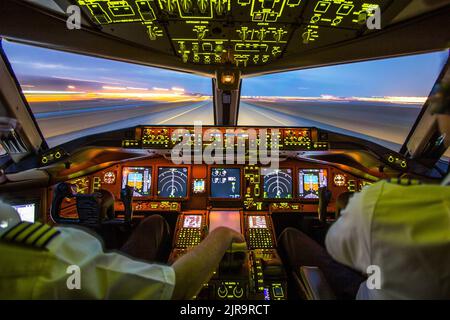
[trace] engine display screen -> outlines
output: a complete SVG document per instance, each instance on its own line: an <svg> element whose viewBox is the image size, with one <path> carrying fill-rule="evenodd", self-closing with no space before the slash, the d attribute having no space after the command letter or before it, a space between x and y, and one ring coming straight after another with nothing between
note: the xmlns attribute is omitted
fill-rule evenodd
<svg viewBox="0 0 450 320"><path fill-rule="evenodd" d="M122 175L122 189L126 186L130 186L134 189L133 196L138 197L150 196L151 189L152 171L151 167L124 167Z"/></svg>
<svg viewBox="0 0 450 320"><path fill-rule="evenodd" d="M200 229L201 227L202 219L202 215L185 215L184 218L183 224L183 228L191 228Z"/></svg>
<svg viewBox="0 0 450 320"><path fill-rule="evenodd" d="M13 205L11 206L16 210L20 217L22 221L25 221L33 223L35 222L35 206L34 202L29 204Z"/></svg>
<svg viewBox="0 0 450 320"><path fill-rule="evenodd" d="M196 194L200 194L205 192L206 188L206 180L204 179L194 179L193 182L193 193Z"/></svg>
<svg viewBox="0 0 450 320"><path fill-rule="evenodd" d="M212 198L229 199L238 199L241 197L240 190L240 168L211 168L211 176L210 195Z"/></svg>
<svg viewBox="0 0 450 320"><path fill-rule="evenodd" d="M184 167L158 167L158 176L157 189L158 197L163 198L183 198L187 197L188 179L188 168Z"/></svg>
<svg viewBox="0 0 450 320"><path fill-rule="evenodd" d="M251 229L263 229L267 228L267 226L266 217L261 215L250 215L252 216L248 216L248 227Z"/></svg>
<svg viewBox="0 0 450 320"><path fill-rule="evenodd" d="M292 193L292 186L293 188L292 179L292 169L279 169L261 168L261 174L263 177L263 184L264 198L269 199L290 199L293 197Z"/></svg>
<svg viewBox="0 0 450 320"><path fill-rule="evenodd" d="M327 186L327 169L299 169L299 197L305 199L319 199L319 188Z"/></svg>

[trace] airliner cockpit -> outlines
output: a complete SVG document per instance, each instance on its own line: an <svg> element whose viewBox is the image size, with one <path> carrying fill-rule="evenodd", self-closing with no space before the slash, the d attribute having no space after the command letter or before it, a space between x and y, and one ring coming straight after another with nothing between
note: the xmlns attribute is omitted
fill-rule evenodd
<svg viewBox="0 0 450 320"><path fill-rule="evenodd" d="M404 0L119 0L0 0L0 256L0 299L182 299L240 301L359 299L443 299L450 285L436 283L424 276L430 273L448 281L448 239L450 132L450 108L449 31L450 1Z"/></svg>

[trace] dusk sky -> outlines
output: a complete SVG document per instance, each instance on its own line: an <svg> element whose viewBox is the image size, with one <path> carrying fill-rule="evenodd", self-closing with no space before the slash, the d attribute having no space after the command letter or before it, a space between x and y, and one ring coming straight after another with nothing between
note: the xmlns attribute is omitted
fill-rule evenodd
<svg viewBox="0 0 450 320"><path fill-rule="evenodd" d="M428 96L428 95L448 56L448 51L397 58L281 73L246 79L243 80L242 96L312 96L331 95L344 97L401 96ZM181 87L192 93L211 94L211 80L204 77L173 71L130 64L51 50L8 42L4 42L3 46L22 85L27 84L46 86L46 90L53 86L57 86L59 82L65 86L70 82L91 86L94 91L106 85L153 88L154 87L162 88Z"/></svg>

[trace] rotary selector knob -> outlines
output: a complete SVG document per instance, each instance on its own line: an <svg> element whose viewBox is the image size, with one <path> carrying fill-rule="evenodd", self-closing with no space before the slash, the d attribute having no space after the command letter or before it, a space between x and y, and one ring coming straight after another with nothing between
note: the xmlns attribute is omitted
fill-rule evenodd
<svg viewBox="0 0 450 320"><path fill-rule="evenodd" d="M217 295L218 293L219 298L225 298L227 296L228 292L228 290L226 286L225 285L221 285L221 287L220 285L217 291Z"/></svg>
<svg viewBox="0 0 450 320"><path fill-rule="evenodd" d="M233 294L235 298L242 298L244 292L243 288L238 285L233 289Z"/></svg>

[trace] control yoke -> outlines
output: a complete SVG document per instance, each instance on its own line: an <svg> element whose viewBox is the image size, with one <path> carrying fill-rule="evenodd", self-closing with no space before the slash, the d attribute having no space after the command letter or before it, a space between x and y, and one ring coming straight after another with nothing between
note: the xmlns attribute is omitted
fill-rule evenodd
<svg viewBox="0 0 450 320"><path fill-rule="evenodd" d="M324 222L326 222L327 216L327 208L331 200L332 196L332 194L330 190L326 187L322 187L320 188L319 189L319 198L318 211L318 215L319 221Z"/></svg>
<svg viewBox="0 0 450 320"><path fill-rule="evenodd" d="M65 219L60 216L60 210L62 202L65 198L73 198L74 196L72 192L71 185L67 183L63 182L58 184L55 188L52 202L50 210L50 215L52 220L56 223L60 224L69 223L73 223L75 219Z"/></svg>
<svg viewBox="0 0 450 320"><path fill-rule="evenodd" d="M120 200L124 205L124 217L125 223L130 223L132 219L133 210L132 206L133 198L133 188L129 186L126 186L121 190L120 195Z"/></svg>

